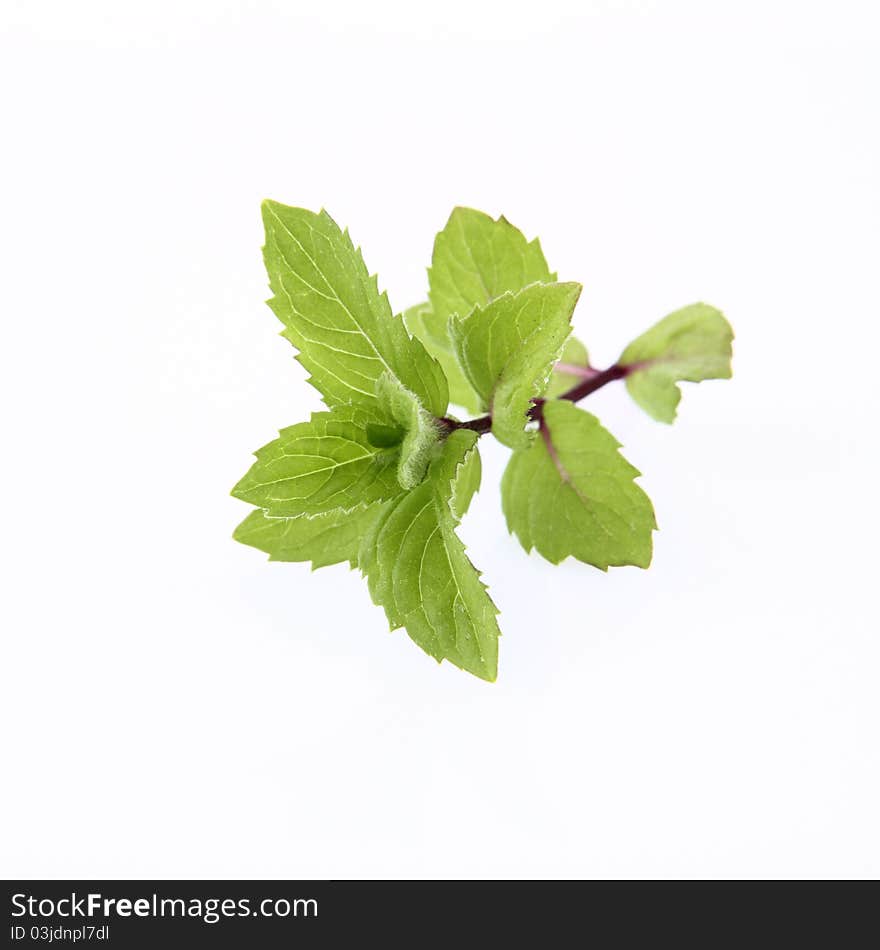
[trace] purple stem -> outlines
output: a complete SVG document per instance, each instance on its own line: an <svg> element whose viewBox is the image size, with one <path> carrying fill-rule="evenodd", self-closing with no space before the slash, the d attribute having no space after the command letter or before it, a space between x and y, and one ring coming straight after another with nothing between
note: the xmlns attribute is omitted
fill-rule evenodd
<svg viewBox="0 0 880 950"><path fill-rule="evenodd" d="M575 376L585 379L595 377L600 371L593 367L563 362L558 362L554 368L554 372Z"/></svg>
<svg viewBox="0 0 880 950"><path fill-rule="evenodd" d="M611 382L625 377L632 370L631 366L615 364L604 370L598 371L558 397L573 402L577 402ZM491 430L492 418L489 414L463 422L444 417L438 421L447 433L461 429L471 430L481 435ZM529 420L541 422L543 416L544 399L536 399L529 412Z"/></svg>

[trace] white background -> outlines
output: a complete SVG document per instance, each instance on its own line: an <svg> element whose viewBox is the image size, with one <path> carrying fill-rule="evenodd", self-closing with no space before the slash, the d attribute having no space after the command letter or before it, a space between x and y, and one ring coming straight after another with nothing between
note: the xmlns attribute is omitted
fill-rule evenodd
<svg viewBox="0 0 880 950"><path fill-rule="evenodd" d="M789 3L477 3L7 2L3 5L0 293L3 421L3 837L0 870L5 876L311 877L408 876L876 876L880 870L880 766L877 621L877 390L880 211L876 3ZM264 299L259 199L327 209L349 227L398 309L424 297L432 238L456 202L503 214L541 242L560 277L585 283L575 324L600 366L664 313L700 298L724 308L737 332L734 381L686 387L678 423L657 426L615 386L590 401L643 474L661 525L651 570L553 566L525 555L503 526L497 488L506 452L484 440L485 482L462 531L502 613L501 677L494 686L432 661L385 621L356 572L274 564L229 538L247 508L227 494L257 447L319 405Z"/></svg>

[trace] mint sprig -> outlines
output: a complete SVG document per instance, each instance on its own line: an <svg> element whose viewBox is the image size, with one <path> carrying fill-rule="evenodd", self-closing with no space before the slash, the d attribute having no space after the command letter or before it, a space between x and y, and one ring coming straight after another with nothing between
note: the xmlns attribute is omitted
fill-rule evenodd
<svg viewBox="0 0 880 950"><path fill-rule="evenodd" d="M396 316L348 235L329 216L268 201L263 206L266 239L264 257L273 294L269 302L329 410L289 427L256 453L256 460L232 493L256 507L235 530L234 539L267 553L272 560L311 561L313 568L346 561L365 575L373 600L384 608L392 630L401 626L425 652L489 681L496 679L499 631L496 608L455 531L481 481L478 438L488 432L514 450L501 483L502 506L509 528L524 546L555 564L570 557L598 567L651 564L654 506L635 480L640 473L620 454L618 441L591 415L574 404L611 382L623 379L632 398L658 421L673 422L681 396L679 382L730 377L732 329L718 309L699 303L670 314L624 349L618 361L604 369L593 367L585 345L571 336L571 317L582 287L576 283L558 283L536 240L529 241L508 220L457 207L434 242L427 301ZM447 412L449 401L474 416L463 420Z"/></svg>

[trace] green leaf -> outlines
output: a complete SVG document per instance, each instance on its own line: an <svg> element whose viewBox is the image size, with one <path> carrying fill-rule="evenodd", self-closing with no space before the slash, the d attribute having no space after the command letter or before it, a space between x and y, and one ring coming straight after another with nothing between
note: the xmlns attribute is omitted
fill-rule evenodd
<svg viewBox="0 0 880 950"><path fill-rule="evenodd" d="M407 331L401 318L393 316L386 295L378 291L376 278L369 275L360 252L324 210L318 214L266 200L262 207L266 236L264 259L274 297L268 303L285 326L283 333L300 351L297 358L310 373L310 380L330 407L352 404L363 406L374 406L376 381L384 373L389 373L415 394L426 409L438 417L444 414L448 403L447 385L441 367Z"/></svg>
<svg viewBox="0 0 880 950"><path fill-rule="evenodd" d="M409 332L420 340L429 354L439 362L447 378L450 402L472 413L480 412L480 402L466 378L456 358L449 338L447 317L435 314L427 302L407 309L404 313L403 318Z"/></svg>
<svg viewBox="0 0 880 950"><path fill-rule="evenodd" d="M428 468L432 448L440 440L440 431L434 418L422 408L417 398L390 374L384 374L377 382L377 395L380 407L399 425L404 433L400 448L397 472L398 483L408 491L421 482Z"/></svg>
<svg viewBox="0 0 880 950"><path fill-rule="evenodd" d="M448 319L453 314L466 315L477 305L485 306L506 292L515 292L532 283L554 281L556 275L550 272L537 239L529 243L519 230L502 217L496 220L479 211L461 207L454 209L445 227L436 237L429 277L431 303L420 304L407 310L403 315L407 328L441 364L448 381L450 401L472 413L481 412L481 403L460 366L449 336Z"/></svg>
<svg viewBox="0 0 880 950"><path fill-rule="evenodd" d="M697 303L681 309L667 316L628 346L622 354L618 362L629 369L625 382L630 395L646 412L658 421L669 423L674 421L681 393L677 383L681 381L697 382L708 379L726 379L732 376L731 363L733 332L731 326L719 310L704 303Z"/></svg>
<svg viewBox="0 0 880 950"><path fill-rule="evenodd" d="M547 399L556 398L596 373L590 366L588 352L584 344L574 337L570 337L564 347L558 361L554 366L545 395Z"/></svg>
<svg viewBox="0 0 880 950"><path fill-rule="evenodd" d="M378 423L367 423L365 429L366 435L370 445L377 447L384 448L394 447L400 445L404 437L404 430L396 425L389 425Z"/></svg>
<svg viewBox="0 0 880 950"><path fill-rule="evenodd" d="M503 217L496 220L481 212L457 206L453 211L444 229L436 235L429 275L429 297L433 312L440 326L454 313L464 317L477 305L484 307L505 292L516 292L533 283L555 281L556 275L551 273L537 239L528 242L522 233Z"/></svg>
<svg viewBox="0 0 880 950"><path fill-rule="evenodd" d="M267 553L272 561L311 561L313 569L346 561L353 567L357 566L358 552L362 537L379 514L381 505L375 505L348 512L336 510L313 516L302 516L294 518L270 518L260 509L251 512L235 530L233 537L238 541Z"/></svg>
<svg viewBox="0 0 880 950"><path fill-rule="evenodd" d="M515 449L528 445L533 435L525 431L532 400L543 395L552 369L570 332L570 319L581 289L578 283L532 284L515 294L506 293L484 307L477 306L468 317L450 317L450 333L457 356L471 385L492 417L492 431L501 442Z"/></svg>
<svg viewBox="0 0 880 950"><path fill-rule="evenodd" d="M457 524L462 519L469 509L473 497L479 490L481 482L482 472L481 458L476 446L466 454L464 462L457 467L453 483L453 490L449 505Z"/></svg>
<svg viewBox="0 0 880 950"><path fill-rule="evenodd" d="M468 456L476 454L476 433L459 429L437 448L425 480L412 491L386 503L363 539L359 556L361 570L366 575L373 600L384 607L392 630L403 625L414 642L440 662L444 659L479 677L493 682L497 673L497 641L500 634L496 619L496 609L454 530L460 519L460 514L478 479Z"/></svg>
<svg viewBox="0 0 880 950"><path fill-rule="evenodd" d="M502 480L502 502L509 529L516 534L527 552L533 548L554 564L570 556L605 570L609 566L630 564L647 568L652 556L652 531L657 529L653 509L647 496L633 481L640 473L618 453L619 443L592 415L563 400L544 403L541 435L529 448L513 453Z"/></svg>
<svg viewBox="0 0 880 950"><path fill-rule="evenodd" d="M400 492L396 469L400 451L397 447L388 448L371 444L366 427L373 419L362 410L341 410L313 414L311 420L282 430L278 438L255 453L257 461L231 492L234 496L264 509L270 517L292 517L317 514L335 509L350 509L393 497Z"/></svg>
<svg viewBox="0 0 880 950"><path fill-rule="evenodd" d="M404 626L405 620L398 611L390 591L390 573L386 574L385 566L380 562L378 541L382 532L397 506L392 501L379 506L379 513L368 527L363 536L358 551L358 564L363 575L366 579L371 597L374 603L384 607L391 631ZM424 481L419 489L424 491Z"/></svg>

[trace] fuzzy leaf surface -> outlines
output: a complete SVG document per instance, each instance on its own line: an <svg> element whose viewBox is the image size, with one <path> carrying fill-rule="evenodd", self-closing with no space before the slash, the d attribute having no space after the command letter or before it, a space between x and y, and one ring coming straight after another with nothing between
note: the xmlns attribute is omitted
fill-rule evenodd
<svg viewBox="0 0 880 950"><path fill-rule="evenodd" d="M403 489L409 490L421 482L426 473L434 445L439 441L440 433L434 418L422 408L417 398L390 374L383 374L377 384L377 395L380 407L400 428L404 434L401 442L397 467L398 482ZM376 441L374 436L371 441Z"/></svg>

